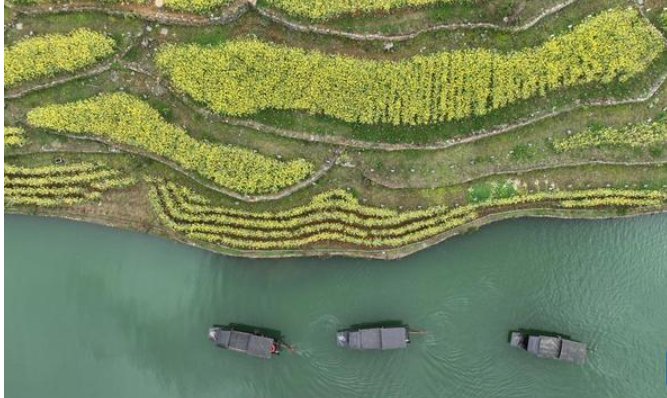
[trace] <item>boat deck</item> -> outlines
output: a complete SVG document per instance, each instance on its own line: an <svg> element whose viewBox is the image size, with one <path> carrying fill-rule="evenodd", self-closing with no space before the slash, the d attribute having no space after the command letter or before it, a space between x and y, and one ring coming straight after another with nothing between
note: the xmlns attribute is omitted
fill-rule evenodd
<svg viewBox="0 0 667 398"><path fill-rule="evenodd" d="M218 329L214 331L213 340L217 346L231 350L244 353L251 356L268 359L272 356L274 344L274 339L245 332L233 330Z"/></svg>
<svg viewBox="0 0 667 398"><path fill-rule="evenodd" d="M347 333L347 348L363 350L383 350L405 348L407 347L407 329L403 327L394 327L390 328L372 328L348 331L342 333Z"/></svg>

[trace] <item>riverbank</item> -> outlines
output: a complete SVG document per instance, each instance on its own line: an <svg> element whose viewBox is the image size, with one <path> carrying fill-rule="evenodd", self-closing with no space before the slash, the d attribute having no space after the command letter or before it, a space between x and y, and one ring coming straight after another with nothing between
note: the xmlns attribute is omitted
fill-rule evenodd
<svg viewBox="0 0 667 398"><path fill-rule="evenodd" d="M130 218L124 219L100 216L88 217L63 211L54 211L44 210L34 213L9 211L5 214L26 215L45 217L52 217L106 226L117 229L149 234L168 239L197 248L220 254L237 257L261 259L271 259L309 257L345 257L387 260L398 260L429 248L456 236L464 234L470 234L487 225L502 221L521 218L588 220L603 220L620 219L642 215L653 215L667 213L667 205L658 209L629 209L623 214L619 214L617 209L590 210L574 209L558 209L540 208L503 211L486 215L420 242L393 249L374 250L334 249L274 250L269 251L253 250L239 250L192 240L175 234L170 229L158 224L153 224L146 230L144 224L139 224Z"/></svg>

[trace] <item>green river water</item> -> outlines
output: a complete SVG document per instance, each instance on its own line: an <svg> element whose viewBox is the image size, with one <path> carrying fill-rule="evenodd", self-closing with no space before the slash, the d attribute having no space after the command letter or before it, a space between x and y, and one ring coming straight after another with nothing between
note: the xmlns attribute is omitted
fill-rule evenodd
<svg viewBox="0 0 667 398"><path fill-rule="evenodd" d="M667 397L665 359L667 347L667 214L609 221L520 220L498 223L448 241L400 261L386 262L335 258L327 259L250 260L226 257L154 237L75 222L23 216L5 216L5 391L7 397L138 397L323 398L362 397L569 397ZM248 323L280 329L298 353L285 352L272 360L261 360L215 348L205 337L210 323ZM391 352L352 352L336 348L334 332L348 324L397 318L428 333L414 338L408 349ZM584 366L539 359L507 346L507 330L519 327L560 331L593 347Z"/></svg>

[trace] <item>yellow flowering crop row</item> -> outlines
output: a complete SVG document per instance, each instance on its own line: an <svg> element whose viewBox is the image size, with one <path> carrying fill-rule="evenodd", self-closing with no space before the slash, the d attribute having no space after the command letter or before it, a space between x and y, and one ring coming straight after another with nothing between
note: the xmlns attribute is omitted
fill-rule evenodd
<svg viewBox="0 0 667 398"><path fill-rule="evenodd" d="M28 206L51 207L72 205L100 198L104 192L112 189L124 187L134 182L132 177L123 176L123 171L111 168L101 163L79 162L78 163L31 167L18 166L5 163L4 168L4 200L6 206Z"/></svg>
<svg viewBox="0 0 667 398"><path fill-rule="evenodd" d="M289 13L295 15L307 17L313 19L324 19L344 14L359 12L386 11L403 7L415 7L439 4L447 4L457 2L467 2L470 0L267 0L268 3Z"/></svg>
<svg viewBox="0 0 667 398"><path fill-rule="evenodd" d="M103 34L82 27L67 34L50 34L33 37L22 40L4 49L4 86L8 87L29 80L45 77L49 77L61 72L72 72L90 65L114 53L115 41Z"/></svg>
<svg viewBox="0 0 667 398"><path fill-rule="evenodd" d="M22 146L25 142L24 132L22 128L18 127L4 126L4 144L5 148L9 147Z"/></svg>
<svg viewBox="0 0 667 398"><path fill-rule="evenodd" d="M632 9L622 10L618 9L604 12L587 20L568 33L551 39L540 46L502 55L487 49L462 50L415 57L398 62L366 60L265 43L256 39L240 39L212 46L195 45L167 45L157 53L156 62L163 73L169 77L174 85L217 112L235 116L250 115L266 108L306 111L313 114L323 114L346 121L366 124L423 125L487 114L495 109L558 89L596 82L624 81L647 68L665 48L660 32Z"/></svg>
<svg viewBox="0 0 667 398"><path fill-rule="evenodd" d="M610 145L626 145L635 148L667 143L667 120L656 121L617 128L607 127L599 129L591 129L567 137L559 141L555 142L554 146L556 150L560 152L597 146Z"/></svg>
<svg viewBox="0 0 667 398"><path fill-rule="evenodd" d="M175 10L181 11L198 12L202 12L209 11L215 8L226 5L234 1L235 0L165 0L164 3L165 7Z"/></svg>
<svg viewBox="0 0 667 398"><path fill-rule="evenodd" d="M394 210L361 205L354 196L342 190L335 190L315 196L309 204L282 211L255 213L211 205L208 201L185 188L162 180L152 180L149 195L154 208L160 219L170 228L192 239L219 244L232 248L269 250L276 249L296 249L320 242L332 242L370 248L383 248L398 247L427 239L478 218L481 210L490 208L542 202L549 202L564 208L613 207L637 207L658 206L667 203L667 193L662 191L644 190L594 189L590 190L543 192L500 199L493 199L484 203L452 208L437 206L421 210L398 212Z"/></svg>
<svg viewBox="0 0 667 398"><path fill-rule="evenodd" d="M183 129L165 121L157 111L141 99L126 93L101 94L100 96L70 103L40 107L27 112L27 121L32 126L50 129L61 132L101 137L112 142L129 145L172 161L187 170L193 171L213 181L223 187L245 194L259 194L277 191L294 184L308 176L313 170L312 164L302 159L285 162L256 153L251 150L230 145L214 144L194 139Z"/></svg>

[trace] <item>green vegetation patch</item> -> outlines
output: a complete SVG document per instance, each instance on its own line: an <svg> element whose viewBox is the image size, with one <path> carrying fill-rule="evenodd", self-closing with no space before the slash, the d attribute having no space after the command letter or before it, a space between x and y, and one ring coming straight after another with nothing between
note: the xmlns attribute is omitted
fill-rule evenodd
<svg viewBox="0 0 667 398"><path fill-rule="evenodd" d="M245 194L258 194L274 192L294 184L308 176L314 170L310 163L302 159L284 162L256 153L248 149L199 141L188 135L186 131L165 121L159 113L145 102L134 96L123 93L112 93L70 103L35 108L27 113L27 120L30 125L66 133L97 136L113 142L132 146L175 162L187 170L194 171L224 187Z"/></svg>
<svg viewBox="0 0 667 398"><path fill-rule="evenodd" d="M55 3L72 3L78 0L62 0L58 1L54 0L12 0L11 3L22 5L46 4ZM148 2L148 0L99 0L100 3L105 4L121 4L126 3L143 4Z"/></svg>
<svg viewBox="0 0 667 398"><path fill-rule="evenodd" d="M405 7L417 7L440 4L467 3L471 0L265 0L269 5L279 8L292 15L321 20L341 15L359 12L387 11ZM234 2L234 0L164 0L163 3L165 7L170 9L189 12L205 12ZM130 3L139 4L152 4L153 0L99 0L103 3L114 4ZM30 4L55 3L55 0L12 0L17 4ZM72 2L72 0L62 0L58 2Z"/></svg>
<svg viewBox="0 0 667 398"><path fill-rule="evenodd" d="M22 146L25 142L25 134L22 128L18 127L4 126L4 144L5 148L12 147L18 147Z"/></svg>
<svg viewBox="0 0 667 398"><path fill-rule="evenodd" d="M82 27L67 34L50 34L28 38L20 41L15 44L4 49L4 87L9 87L28 80L52 76L61 72L72 72L88 66L114 53L115 40L102 34Z"/></svg>
<svg viewBox="0 0 667 398"><path fill-rule="evenodd" d="M495 181L478 183L471 186L468 190L466 195L468 203L479 203L494 199L503 199L513 197L519 193L519 186L517 181L509 180L500 182Z"/></svg>
<svg viewBox="0 0 667 398"><path fill-rule="evenodd" d="M34 206L45 207L68 206L100 198L104 192L114 189L124 187L134 182L134 178L125 176L125 172L112 168L101 162L79 162L68 164L61 164L32 167L25 167L4 163L4 201L6 206Z"/></svg>
<svg viewBox="0 0 667 398"><path fill-rule="evenodd" d="M623 145L635 148L644 147L648 147L654 145L667 143L667 119L663 118L660 120L648 123L641 123L620 128L606 127L591 128L583 132L572 135L554 143L554 147L557 151L562 152L592 147L611 146Z"/></svg>
<svg viewBox="0 0 667 398"><path fill-rule="evenodd" d="M235 116L250 115L264 109L303 110L313 114L322 114L346 121L367 124L422 125L461 119L486 114L492 110L558 89L594 82L609 83L617 79L621 82L646 69L665 48L661 33L632 9L607 11L587 20L568 33L551 39L540 46L506 54L480 49L438 53L425 56L417 56L398 62L365 60L265 43L255 39L239 39L213 46L191 45L169 45L162 48L156 56L157 65L171 80L174 85L217 112Z"/></svg>
<svg viewBox="0 0 667 398"><path fill-rule="evenodd" d="M453 208L438 205L427 209L400 212L393 210L363 205L352 195L343 190L334 190L315 196L309 204L275 212L250 212L213 205L205 198L197 195L188 189L162 180L152 180L151 184L150 199L161 221L174 230L192 239L240 249L265 250L279 250L303 248L319 243L352 245L362 248L376 248L399 247L427 239L472 221L480 216L480 211L494 207L503 207L551 201L558 207L567 208L620 207L650 207L664 205L667 201L667 193L659 190L635 190L597 189L577 191L553 191L500 197L480 203Z"/></svg>
<svg viewBox="0 0 667 398"><path fill-rule="evenodd" d="M235 0L163 0L163 5L167 8L175 10L193 12L200 12L209 11L215 8L232 3ZM122 4L126 3L137 4L153 4L154 0L100 0L101 3L108 4ZM21 4L36 4L62 2L73 2L73 0L56 1L50 0L13 0L14 3Z"/></svg>
<svg viewBox="0 0 667 398"><path fill-rule="evenodd" d="M295 15L307 17L313 19L324 19L344 14L348 14L358 12L387 11L398 8L412 6L412 7L439 4L446 4L458 2L468 2L471 0L306 0L267 0L268 3L289 13Z"/></svg>

